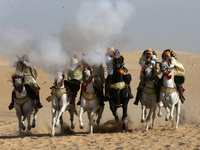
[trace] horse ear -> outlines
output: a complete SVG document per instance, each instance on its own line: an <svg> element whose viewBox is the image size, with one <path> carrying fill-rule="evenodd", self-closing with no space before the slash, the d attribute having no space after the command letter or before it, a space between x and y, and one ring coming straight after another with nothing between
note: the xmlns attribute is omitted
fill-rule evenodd
<svg viewBox="0 0 200 150"><path fill-rule="evenodd" d="M88 68L87 66L88 70L92 71L91 70L91 69L89 65L88 64Z"/></svg>
<svg viewBox="0 0 200 150"><path fill-rule="evenodd" d="M122 64L124 62L124 58L125 57L121 56L122 60Z"/></svg>
<svg viewBox="0 0 200 150"><path fill-rule="evenodd" d="M63 75L63 80L65 77L65 73L63 71L62 77Z"/></svg>
<svg viewBox="0 0 200 150"><path fill-rule="evenodd" d="M82 74L85 70L85 66L82 71Z"/></svg>

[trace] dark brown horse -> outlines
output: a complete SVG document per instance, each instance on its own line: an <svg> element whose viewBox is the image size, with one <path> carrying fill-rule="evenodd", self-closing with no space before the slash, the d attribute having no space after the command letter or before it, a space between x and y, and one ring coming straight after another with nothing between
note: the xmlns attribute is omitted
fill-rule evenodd
<svg viewBox="0 0 200 150"><path fill-rule="evenodd" d="M124 131L126 130L127 116L127 108L129 100L128 93L128 87L124 80L124 76L121 72L120 69L121 71L123 67L124 59L122 56L116 56L113 61L113 74L111 80L111 85L110 85L108 93L109 93L109 100L110 108L114 117L115 117L115 120L118 121L117 108L122 107L123 111L122 122L123 123L122 130Z"/></svg>

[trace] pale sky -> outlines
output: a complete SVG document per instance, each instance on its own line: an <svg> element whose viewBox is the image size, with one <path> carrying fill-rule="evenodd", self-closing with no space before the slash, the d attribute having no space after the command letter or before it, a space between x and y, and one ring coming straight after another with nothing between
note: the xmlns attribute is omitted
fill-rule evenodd
<svg viewBox="0 0 200 150"><path fill-rule="evenodd" d="M122 31L118 36L113 44L120 49L131 51L139 50L143 50L146 48L152 48L157 51L162 51L168 48L175 50L190 52L196 54L200 54L200 45L199 47L200 39L200 14L199 10L200 6L200 0L134 0L130 1L131 5L133 5L135 9L135 14L131 16L125 24ZM22 24L34 32L38 34L56 34L60 32L63 25L66 22L73 16L73 12L79 5L80 0L0 0L0 32L6 25L11 25ZM93 6L96 7L98 10L98 6Z"/></svg>

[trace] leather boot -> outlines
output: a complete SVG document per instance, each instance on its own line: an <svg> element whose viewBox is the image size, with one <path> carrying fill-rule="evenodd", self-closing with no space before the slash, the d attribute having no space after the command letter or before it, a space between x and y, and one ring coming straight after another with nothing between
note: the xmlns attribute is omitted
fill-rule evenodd
<svg viewBox="0 0 200 150"><path fill-rule="evenodd" d="M132 94L130 85L128 85L128 95L129 99L135 98L134 97Z"/></svg>
<svg viewBox="0 0 200 150"><path fill-rule="evenodd" d="M14 98L15 92L13 90L11 98L11 102L9 106L8 105L9 110L12 110L14 107Z"/></svg>
<svg viewBox="0 0 200 150"><path fill-rule="evenodd" d="M37 103L36 104L38 108L42 108L43 106L40 101L40 99L39 94L36 98Z"/></svg>
<svg viewBox="0 0 200 150"><path fill-rule="evenodd" d="M138 105L140 98L141 100L142 93L142 89L138 89L137 91L136 98L134 104L134 105Z"/></svg>
<svg viewBox="0 0 200 150"><path fill-rule="evenodd" d="M181 101L182 105L184 103L185 99L185 97L183 95L183 88L181 87L182 88L178 88L179 93L179 97Z"/></svg>

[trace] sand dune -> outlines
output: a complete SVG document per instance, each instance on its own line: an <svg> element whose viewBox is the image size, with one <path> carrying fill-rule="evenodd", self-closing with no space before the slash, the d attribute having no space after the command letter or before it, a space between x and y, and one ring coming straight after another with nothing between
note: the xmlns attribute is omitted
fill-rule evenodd
<svg viewBox="0 0 200 150"><path fill-rule="evenodd" d="M50 93L49 87L51 86L53 81L49 75L41 70L39 70L38 82L41 88L40 94L41 96L41 100L44 106L38 113L36 128L32 130L32 135L24 132L22 138L18 136L18 122L15 114L15 110L9 111L7 108L10 102L12 88L12 84L9 80L14 70L9 63L4 57L0 57L0 77L1 81L0 92L1 90L0 98L1 102L0 109L0 149L200 149L200 108L199 110L200 102L199 98L200 80L200 56L184 52L177 52L179 61L182 62L186 70L186 81L184 85L186 89L185 95L186 99L185 103L181 107L181 115L179 129L175 130L170 127L170 122L164 122L164 115L160 118L156 117L155 123L155 127L147 132L144 131L144 125L140 123L141 110L140 106L133 106L133 100L130 100L128 108L129 122L129 129L127 133L121 133L121 123L114 124L113 118L108 103L106 103L100 127L95 127L93 136L88 134L87 117L84 113L84 122L86 126L82 131L79 127L78 118L75 116L75 128L73 132L69 128L70 124L68 111L64 113L65 131L65 135L59 135L59 127L57 130L57 135L52 138L50 137L51 125L51 103L48 103L45 99ZM137 86L139 82L139 76L140 66L138 65L138 61L143 51L137 51L135 52L124 52L125 61L126 65L133 77L133 80L131 84L133 94L135 95ZM158 53L159 60L161 60L161 52ZM121 116L121 109L118 110ZM165 111L163 108L163 112L165 115Z"/></svg>

